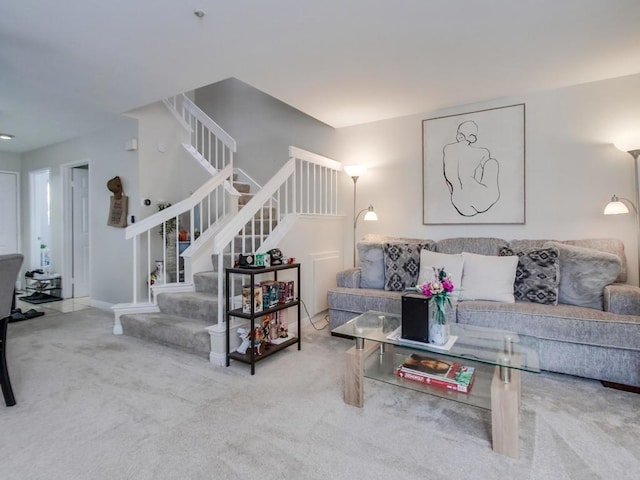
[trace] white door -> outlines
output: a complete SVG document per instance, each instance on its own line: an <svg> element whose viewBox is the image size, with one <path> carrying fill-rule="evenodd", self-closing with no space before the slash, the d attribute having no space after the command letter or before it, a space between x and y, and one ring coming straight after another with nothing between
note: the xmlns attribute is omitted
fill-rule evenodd
<svg viewBox="0 0 640 480"><path fill-rule="evenodd" d="M85 297L90 295L89 228L89 171L88 166L72 167L72 241L73 261L72 265L73 287L73 297Z"/></svg>
<svg viewBox="0 0 640 480"><path fill-rule="evenodd" d="M0 254L19 253L18 238L19 227L18 222L18 174L11 172L0 172L0 237Z"/></svg>

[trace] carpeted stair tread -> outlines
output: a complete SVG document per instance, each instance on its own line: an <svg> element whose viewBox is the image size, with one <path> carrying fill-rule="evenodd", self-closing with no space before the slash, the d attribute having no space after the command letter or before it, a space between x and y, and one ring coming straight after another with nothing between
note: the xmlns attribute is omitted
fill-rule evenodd
<svg viewBox="0 0 640 480"><path fill-rule="evenodd" d="M240 193L247 194L245 193L250 193L250 190L251 186L249 183L234 181L233 185L236 190Z"/></svg>
<svg viewBox="0 0 640 480"><path fill-rule="evenodd" d="M205 325L200 321L187 318L159 313L146 313L142 314L132 314L122 315L120 319L123 327L124 334L180 349L200 356L209 357L210 349L210 335L205 329Z"/></svg>
<svg viewBox="0 0 640 480"><path fill-rule="evenodd" d="M217 295L207 292L180 292L178 293L162 293L157 295L157 303L160 310L164 314L192 319L198 321L205 325L211 325L217 322Z"/></svg>
<svg viewBox="0 0 640 480"><path fill-rule="evenodd" d="M193 279L196 292L205 293L209 293L215 295L217 291L218 274L213 271L206 271L193 274Z"/></svg>

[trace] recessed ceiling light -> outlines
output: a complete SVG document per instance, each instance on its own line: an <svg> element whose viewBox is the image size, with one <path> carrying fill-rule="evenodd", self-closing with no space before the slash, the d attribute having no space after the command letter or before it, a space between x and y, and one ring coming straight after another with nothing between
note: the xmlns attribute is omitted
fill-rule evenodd
<svg viewBox="0 0 640 480"><path fill-rule="evenodd" d="M203 18L205 16L205 12L203 10L199 10L199 9L193 12L195 16L197 16L199 18Z"/></svg>
<svg viewBox="0 0 640 480"><path fill-rule="evenodd" d="M0 133L0 140L10 140L14 138L14 135L5 133Z"/></svg>

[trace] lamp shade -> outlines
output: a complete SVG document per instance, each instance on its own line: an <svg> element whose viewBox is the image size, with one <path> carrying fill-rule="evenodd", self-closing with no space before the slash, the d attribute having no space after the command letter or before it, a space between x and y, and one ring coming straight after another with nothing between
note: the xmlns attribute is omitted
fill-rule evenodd
<svg viewBox="0 0 640 480"><path fill-rule="evenodd" d="M345 167L344 165L344 170L347 174L348 176L353 177L358 177L362 175L366 172L366 167L363 165L346 165Z"/></svg>
<svg viewBox="0 0 640 480"><path fill-rule="evenodd" d="M640 136L630 136L618 140L614 143L615 147L621 151L628 152L640 149Z"/></svg>
<svg viewBox="0 0 640 480"><path fill-rule="evenodd" d="M613 195L611 200L606 206L604 210L604 215L626 214L630 212L628 208L616 195Z"/></svg>
<svg viewBox="0 0 640 480"><path fill-rule="evenodd" d="M364 219L366 221L377 221L378 219L377 215L374 210L372 205L370 205L367 210L365 214Z"/></svg>
<svg viewBox="0 0 640 480"><path fill-rule="evenodd" d="M616 202L611 202L607 204L604 210L604 214L607 215L621 214L625 214L630 213L628 209L622 202L618 201Z"/></svg>

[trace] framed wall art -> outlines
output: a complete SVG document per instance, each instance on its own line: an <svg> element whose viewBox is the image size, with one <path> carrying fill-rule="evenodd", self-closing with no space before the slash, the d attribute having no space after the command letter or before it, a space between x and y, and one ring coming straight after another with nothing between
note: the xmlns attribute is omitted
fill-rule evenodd
<svg viewBox="0 0 640 480"><path fill-rule="evenodd" d="M525 104L508 106L423 120L423 224L431 225L444 224L525 224Z"/></svg>

